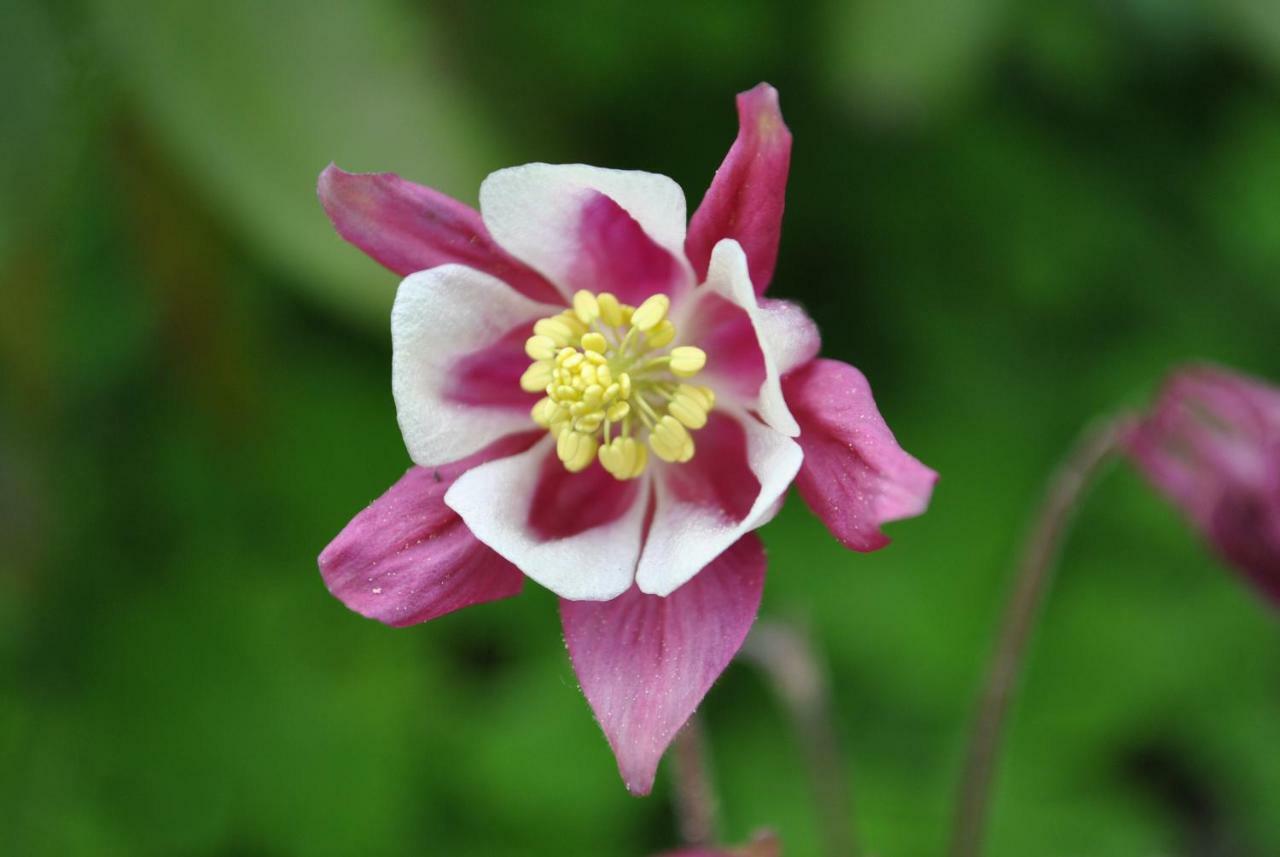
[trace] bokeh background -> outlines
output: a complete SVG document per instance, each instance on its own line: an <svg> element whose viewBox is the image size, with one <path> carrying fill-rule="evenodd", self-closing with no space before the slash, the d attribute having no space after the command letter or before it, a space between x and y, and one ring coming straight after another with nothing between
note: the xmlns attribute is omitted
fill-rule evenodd
<svg viewBox="0 0 1280 857"><path fill-rule="evenodd" d="M392 170L473 203L481 177L497 167L537 160L645 169L674 176L696 204L736 131L732 95L764 79L777 85L796 144L775 294L805 303L823 327L826 353L862 367L901 443L943 474L928 516L891 527L896 543L878 555L848 555L795 500L764 533L772 558L763 614L808 625L829 664L863 839L882 857L941 854L970 711L1015 552L1047 472L1092 415L1144 402L1169 366L1204 357L1280 380L1280 21L1275 4L1234 0L738 2L662 3L160 2L156 0L6 0L0 21L0 509L0 850L17 855L643 855L676 842L666 769L652 798L630 799L567 664L551 595L531 585L521 597L395 632L351 614L324 591L313 558L347 520L408 467L390 399L387 315L397 281L336 237L314 198L315 175L332 160L351 170ZM1126 467L1113 469L1084 507L1035 642L999 782L989 853L996 856L1280 855L1280 624ZM768 825L781 833L790 856L817 853L817 824L798 743L764 680L747 665L732 666L704 704L729 840Z"/></svg>

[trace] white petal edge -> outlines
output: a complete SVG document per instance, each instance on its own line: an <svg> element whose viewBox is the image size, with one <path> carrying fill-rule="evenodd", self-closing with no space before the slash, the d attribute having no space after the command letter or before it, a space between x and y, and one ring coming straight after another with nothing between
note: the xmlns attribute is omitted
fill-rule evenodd
<svg viewBox="0 0 1280 857"><path fill-rule="evenodd" d="M514 409L470 405L452 401L445 396L451 368L460 357L490 345L519 324L559 312L564 308L532 301L494 277L463 265L449 264L410 274L399 286L391 314L392 353L392 388L402 435L411 459L420 466L437 466L466 457L507 434L532 428L528 414Z"/></svg>
<svg viewBox="0 0 1280 857"><path fill-rule="evenodd" d="M763 358L765 375L755 402L742 402L747 408L757 411L770 426L789 437L799 437L800 427L786 404L781 385L782 374L814 356L817 336L815 325L799 307L783 301L770 301L761 307L751 282L746 254L735 239L722 239L713 249L705 284L698 289L681 314L686 318L696 317L695 301L707 294L719 295L745 311L755 332ZM704 376L715 386L715 354L709 354ZM677 329L681 327L681 320L676 320Z"/></svg>
<svg viewBox="0 0 1280 857"><path fill-rule="evenodd" d="M776 370L780 377L815 358L820 349L820 336L816 324L803 308L786 300L766 298L760 305L760 311L757 323L763 350L772 355Z"/></svg>
<svg viewBox="0 0 1280 857"><path fill-rule="evenodd" d="M686 201L680 186L667 176L640 171L615 170L577 164L565 165L534 163L495 171L483 181L479 194L481 214L486 228L502 248L546 277L569 298L566 282L578 255L578 231L582 208L591 191L603 193L629 213L652 240L670 252L693 277L683 250L686 231Z"/></svg>
<svg viewBox="0 0 1280 857"><path fill-rule="evenodd" d="M567 600L608 600L619 595L631 587L641 546L644 515L649 499L648 479L641 487L631 507L618 519L570 537L546 540L528 529L529 510L543 462L548 455L554 456L554 441L549 436L521 454L483 464L464 473L445 494L445 504L457 512L476 537L538 583Z"/></svg>
<svg viewBox="0 0 1280 857"><path fill-rule="evenodd" d="M730 415L742 425L746 433L748 465L760 484L760 491L747 515L739 522L728 521L719 510L676 500L671 495L659 473L653 480L656 499L654 516L636 573L636 583L643 593L662 596L668 595L690 579L745 534L768 523L781 507L781 499L799 471L803 457L802 449L795 441L745 413L731 411Z"/></svg>

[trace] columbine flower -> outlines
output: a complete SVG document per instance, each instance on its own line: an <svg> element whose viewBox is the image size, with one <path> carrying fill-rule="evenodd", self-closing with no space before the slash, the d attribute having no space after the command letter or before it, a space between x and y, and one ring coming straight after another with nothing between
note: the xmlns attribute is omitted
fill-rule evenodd
<svg viewBox="0 0 1280 857"><path fill-rule="evenodd" d="M1219 368L1200 366L1179 370L1169 379L1156 404L1131 436L1130 452L1145 476L1185 514L1224 559L1244 572L1275 603L1280 605L1280 390L1257 380Z"/></svg>
<svg viewBox="0 0 1280 857"><path fill-rule="evenodd" d="M400 427L415 468L351 522L319 558L329 590L355 611L396 626L424 621L464 606L516 594L525 575L560 595L565 638L575 671L633 793L649 791L659 757L740 646L757 614L766 559L753 530L773 518L791 481L841 541L859 551L883 546L880 524L924 511L936 475L898 447L856 368L817 358L818 334L812 321L795 305L762 297L774 271L791 143L773 88L763 84L738 96L739 134L687 229L681 189L663 175L534 163L493 173L480 187L480 212L390 174L348 174L331 165L320 177L319 197L341 235L402 276L392 315L392 384Z"/></svg>

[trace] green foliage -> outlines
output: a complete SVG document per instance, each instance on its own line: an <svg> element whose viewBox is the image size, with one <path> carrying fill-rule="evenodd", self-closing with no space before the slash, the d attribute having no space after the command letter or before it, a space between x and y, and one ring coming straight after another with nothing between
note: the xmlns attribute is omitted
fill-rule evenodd
<svg viewBox="0 0 1280 857"><path fill-rule="evenodd" d="M735 131L732 94L765 78L778 85L797 144L775 295L805 302L823 327L826 353L861 366L902 443L943 474L929 515L893 526L894 545L872 556L846 554L796 500L765 532L772 564L763 612L807 622L830 662L863 837L883 857L941 854L969 713L1013 558L1045 473L1091 415L1141 402L1170 365L1206 357L1280 380L1275 318L1280 306L1280 52L1269 17L1245 4L964 2L935 17L929 4L705 4L654 9L628 4L301 4L89 3L12 6L3 14L5 80L20 81L0 122L0 283L0 699L0 791L7 851L27 855L645 855L675 842L665 777L648 801L628 798L563 655L553 597L531 585L522 597L396 632L356 617L324 592L313 558L349 517L408 467L393 415L385 316L396 281L336 238L313 198L315 174L332 159L353 170L393 170L471 201L487 169L537 159L651 169L677 177L695 205ZM1280 631L1274 618L1133 474L1117 467L1092 496L1068 545L1014 717L992 823L991 857L1280 854ZM795 737L758 674L734 665L705 703L729 840L773 826L793 856L818 853L817 824Z"/></svg>

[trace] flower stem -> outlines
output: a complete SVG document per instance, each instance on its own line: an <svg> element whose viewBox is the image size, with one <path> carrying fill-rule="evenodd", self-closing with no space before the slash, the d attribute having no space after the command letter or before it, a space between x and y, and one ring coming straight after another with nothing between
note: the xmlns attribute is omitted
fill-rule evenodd
<svg viewBox="0 0 1280 857"><path fill-rule="evenodd" d="M999 640L989 665L985 686L970 739L967 759L961 781L950 852L951 857L977 857L981 852L994 775L1007 715L1032 629L1039 614L1067 530L1085 492L1104 465L1119 448L1132 420L1127 414L1095 422L1086 427L1067 456L1052 477L1017 568L1013 592L1005 609Z"/></svg>
<svg viewBox="0 0 1280 857"><path fill-rule="evenodd" d="M743 647L742 655L756 663L764 672L787 711L804 751L822 828L824 852L829 857L854 857L858 854L853 819L851 789L835 726L829 683L825 670L808 636L802 630L780 622L760 622L752 631Z"/></svg>
<svg viewBox="0 0 1280 857"><path fill-rule="evenodd" d="M687 844L697 846L713 844L716 835L718 803L712 783L708 756L701 718L695 713L678 734L674 742L673 755L675 778L675 807L680 835Z"/></svg>

